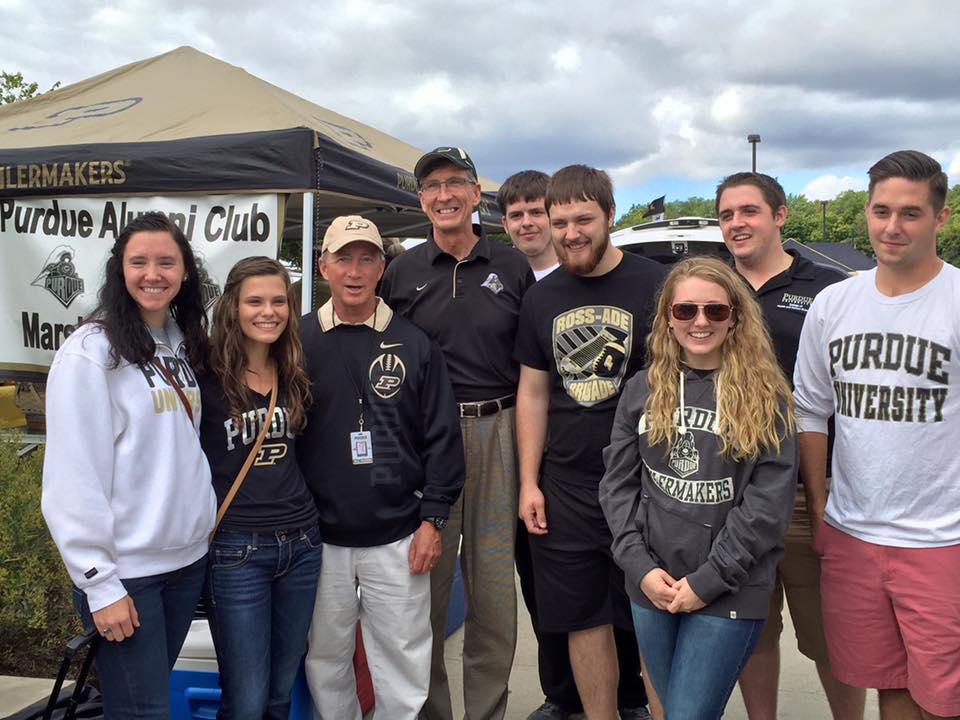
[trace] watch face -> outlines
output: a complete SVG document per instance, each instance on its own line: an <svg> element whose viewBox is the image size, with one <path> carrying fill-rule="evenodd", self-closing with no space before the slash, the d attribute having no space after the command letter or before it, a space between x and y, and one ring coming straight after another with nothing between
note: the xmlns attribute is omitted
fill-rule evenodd
<svg viewBox="0 0 960 720"><path fill-rule="evenodd" d="M437 517L431 518L431 522L437 530L443 530L447 523L447 518Z"/></svg>

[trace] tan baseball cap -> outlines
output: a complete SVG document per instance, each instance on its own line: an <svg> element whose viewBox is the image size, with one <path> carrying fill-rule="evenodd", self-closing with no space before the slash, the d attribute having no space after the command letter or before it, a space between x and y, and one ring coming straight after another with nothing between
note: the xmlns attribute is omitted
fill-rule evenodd
<svg viewBox="0 0 960 720"><path fill-rule="evenodd" d="M322 246L322 252L336 252L351 242L363 241L373 244L382 252L384 251L383 242L377 227L373 222L358 215L339 216L332 221L324 235Z"/></svg>

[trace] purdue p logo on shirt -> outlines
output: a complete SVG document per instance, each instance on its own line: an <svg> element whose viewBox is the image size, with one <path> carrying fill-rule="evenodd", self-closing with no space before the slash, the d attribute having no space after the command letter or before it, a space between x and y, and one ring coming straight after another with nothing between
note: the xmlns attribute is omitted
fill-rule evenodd
<svg viewBox="0 0 960 720"><path fill-rule="evenodd" d="M371 387L378 396L384 399L388 399L396 395L399 391L406 377L405 365L400 357L393 353L382 353L371 363L368 374Z"/></svg>

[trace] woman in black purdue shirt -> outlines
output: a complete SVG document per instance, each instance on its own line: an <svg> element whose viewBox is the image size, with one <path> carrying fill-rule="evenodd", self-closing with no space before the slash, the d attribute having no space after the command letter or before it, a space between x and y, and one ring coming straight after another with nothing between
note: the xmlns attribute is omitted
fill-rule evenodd
<svg viewBox="0 0 960 720"><path fill-rule="evenodd" d="M211 373L201 378L203 413L200 439L211 466L218 502L222 504L267 418L274 374L277 378L278 399L261 449L223 518L213 542L204 594L219 665L222 694L219 718L288 718L292 685L305 650L321 562L317 512L294 455L294 437L304 426L310 386L303 368L297 316L290 314L291 290L288 276L282 265L264 256L243 259L232 268L213 315Z"/></svg>

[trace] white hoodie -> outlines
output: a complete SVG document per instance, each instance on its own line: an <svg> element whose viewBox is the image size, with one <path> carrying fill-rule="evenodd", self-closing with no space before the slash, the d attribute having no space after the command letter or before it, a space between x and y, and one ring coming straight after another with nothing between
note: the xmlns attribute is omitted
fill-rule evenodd
<svg viewBox="0 0 960 720"><path fill-rule="evenodd" d="M74 584L86 594L91 612L103 608L127 594L119 579L151 576L182 568L201 558L207 552L207 537L213 526L217 506L209 466L199 444L200 388L187 362L182 332L170 316L165 328L175 351L158 344L157 353L192 405L195 420L192 426L177 393L151 364L144 368L122 360L118 368L111 368L110 346L103 328L91 323L76 330L60 348L51 367L46 387L47 446L44 459L42 512Z"/></svg>

